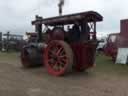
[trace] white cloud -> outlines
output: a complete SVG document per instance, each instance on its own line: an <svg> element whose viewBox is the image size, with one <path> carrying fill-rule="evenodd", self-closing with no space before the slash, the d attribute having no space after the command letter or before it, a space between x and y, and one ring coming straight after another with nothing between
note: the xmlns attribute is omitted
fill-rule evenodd
<svg viewBox="0 0 128 96"><path fill-rule="evenodd" d="M9 30L15 33L15 32L18 34L25 33L25 31L32 31L31 20L33 20L35 15L38 14L39 14L44 17L49 17L58 15L58 8L57 3L58 5L58 0L0 0L0 13L1 11L0 20L0 31L6 32L5 31ZM66 0L66 2L64 8L64 14L74 13L79 12L85 11L92 10L98 11L104 17L104 21L102 23L98 24L98 32L119 32L120 30L120 19L128 18L127 6L128 2L127 0L121 0L123 1L117 0Z"/></svg>

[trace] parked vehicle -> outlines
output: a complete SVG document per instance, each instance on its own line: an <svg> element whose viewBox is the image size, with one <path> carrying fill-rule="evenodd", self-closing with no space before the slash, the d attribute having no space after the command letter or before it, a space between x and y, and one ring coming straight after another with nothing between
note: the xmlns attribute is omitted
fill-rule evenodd
<svg viewBox="0 0 128 96"><path fill-rule="evenodd" d="M99 22L103 20L103 17L98 13L93 11L89 11L87 12L79 13L75 14L60 16L45 19L39 16L36 16L36 20L31 22L33 26L34 24L36 29L37 35L37 42L33 43L30 43L23 48L21 54L21 61L24 67L31 67L39 64L45 65L46 68L49 74L51 74L55 76L60 76L65 74L73 70L79 71L83 71L94 66L95 64L95 58L96 48L98 44L98 41L96 35L96 22ZM46 39L44 43L42 34L42 25L44 26L43 29L47 29L45 34L47 38Z"/></svg>

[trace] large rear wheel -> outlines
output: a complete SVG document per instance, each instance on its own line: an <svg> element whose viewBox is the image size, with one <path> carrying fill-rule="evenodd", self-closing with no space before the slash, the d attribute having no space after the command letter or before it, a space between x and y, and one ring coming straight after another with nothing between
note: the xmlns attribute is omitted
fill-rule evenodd
<svg viewBox="0 0 128 96"><path fill-rule="evenodd" d="M44 62L48 72L53 75L56 76L60 76L66 74L66 73L71 71L72 70L73 60L73 54L72 50L69 45L65 42L60 40L54 40L50 42L47 47L44 54Z"/></svg>

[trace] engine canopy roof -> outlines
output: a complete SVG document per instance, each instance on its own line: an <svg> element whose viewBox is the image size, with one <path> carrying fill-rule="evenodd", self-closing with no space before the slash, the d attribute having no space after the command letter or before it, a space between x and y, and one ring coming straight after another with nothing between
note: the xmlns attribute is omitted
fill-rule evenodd
<svg viewBox="0 0 128 96"><path fill-rule="evenodd" d="M32 21L32 25L41 24L47 25L50 26L64 25L73 24L76 22L80 22L84 20L88 22L94 22L92 21L98 22L103 20L103 17L98 13L94 11L89 11L85 12L73 14L60 16L49 18L44 18L46 19L42 18L38 19L34 21Z"/></svg>

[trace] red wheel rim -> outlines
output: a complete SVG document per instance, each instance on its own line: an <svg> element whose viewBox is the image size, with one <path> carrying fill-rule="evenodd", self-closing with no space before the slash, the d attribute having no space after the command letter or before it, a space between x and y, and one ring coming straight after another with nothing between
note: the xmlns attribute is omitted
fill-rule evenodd
<svg viewBox="0 0 128 96"><path fill-rule="evenodd" d="M51 42L46 49L45 52L44 58L45 64L49 73L56 76L64 75L65 74L67 69L68 69L69 61L69 56L68 56L64 46L59 42L55 40L56 41Z"/></svg>

